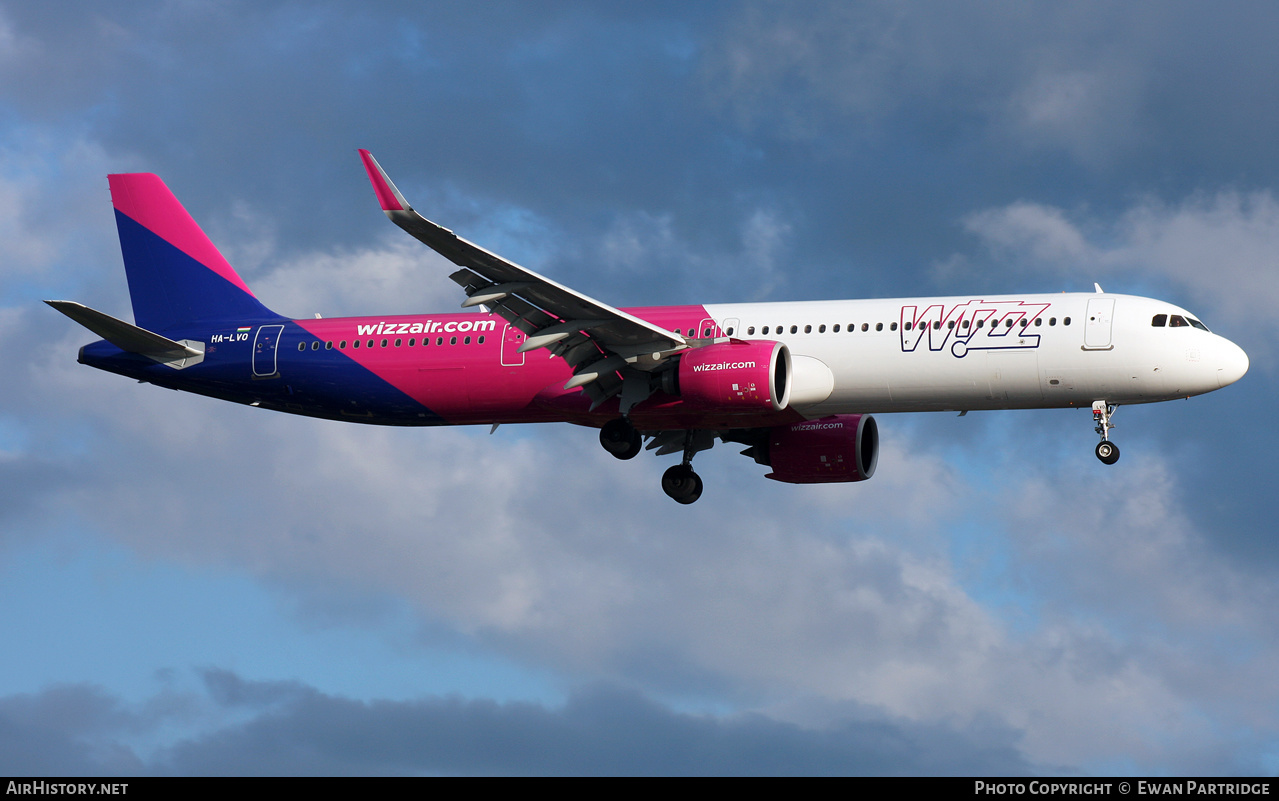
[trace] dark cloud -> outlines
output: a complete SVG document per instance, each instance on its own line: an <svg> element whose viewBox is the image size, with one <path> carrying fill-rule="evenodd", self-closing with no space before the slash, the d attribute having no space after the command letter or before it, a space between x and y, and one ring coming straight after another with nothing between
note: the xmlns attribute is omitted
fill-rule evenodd
<svg viewBox="0 0 1279 801"><path fill-rule="evenodd" d="M573 694L563 707L445 698L400 702L360 702L328 695L297 685L257 686L225 671L208 671L205 680L218 701L254 699L262 711L249 721L179 745L157 758L155 767L184 774L287 775L413 774L592 775L841 775L974 774L1023 775L1032 771L1012 747L1012 733L998 729L965 731L877 719L841 723L822 730L809 730L756 715L722 717L681 713L632 691L602 686Z"/></svg>
<svg viewBox="0 0 1279 801"><path fill-rule="evenodd" d="M140 721L119 701L100 688L86 685L64 685L52 687L34 695L22 695L0 698L0 772L13 776L135 775L145 767L130 748L121 744L119 737L137 733Z"/></svg>
<svg viewBox="0 0 1279 801"><path fill-rule="evenodd" d="M723 716L682 713L631 690L599 686L572 694L563 707L442 697L405 701L359 701L326 694L299 682L252 682L224 669L203 671L205 698L194 721L190 702L176 706L153 699L136 710L96 686L56 686L37 694L0 698L0 770L11 775L416 775L431 774L552 775L1025 775L1036 771L1015 751L1015 733L994 726L950 727L890 720L867 712L813 730L755 714ZM177 719L201 731L143 758L134 744Z"/></svg>

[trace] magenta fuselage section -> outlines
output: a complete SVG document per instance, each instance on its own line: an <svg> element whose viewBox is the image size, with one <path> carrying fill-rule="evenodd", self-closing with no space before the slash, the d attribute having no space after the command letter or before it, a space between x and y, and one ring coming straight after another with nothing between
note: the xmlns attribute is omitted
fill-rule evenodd
<svg viewBox="0 0 1279 801"><path fill-rule="evenodd" d="M544 348L520 353L526 335L495 314L458 313L377 317L292 320L279 335L274 373L265 364L253 366L260 379L285 382L293 394L307 397L316 406L349 419L388 424L433 425L568 421L597 426L620 415L616 396L592 411L590 398L580 389L562 389L573 373L565 362ZM795 412L730 408L718 411L658 392L631 410L630 419L641 429L700 427L716 429L778 425L799 419ZM629 313L667 329L702 338L724 336L703 306L628 308ZM352 371L374 378L396 391L396 400L380 408L368 392L363 400L347 397L362 382ZM420 408L405 407L403 398L412 399Z"/></svg>

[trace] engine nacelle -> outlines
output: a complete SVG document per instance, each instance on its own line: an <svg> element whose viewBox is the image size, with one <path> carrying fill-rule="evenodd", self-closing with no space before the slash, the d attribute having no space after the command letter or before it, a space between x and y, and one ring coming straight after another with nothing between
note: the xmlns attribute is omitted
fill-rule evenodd
<svg viewBox="0 0 1279 801"><path fill-rule="evenodd" d="M788 483L827 483L860 481L870 478L874 473L878 458L879 440L877 425L870 415L835 415L788 426L778 426L768 430L768 459L773 471L765 477Z"/></svg>
<svg viewBox="0 0 1279 801"><path fill-rule="evenodd" d="M700 409L734 412L780 411L789 405L792 375L791 356L788 348L781 342L733 340L727 343L714 344L686 351L680 356L675 393L685 402Z"/></svg>

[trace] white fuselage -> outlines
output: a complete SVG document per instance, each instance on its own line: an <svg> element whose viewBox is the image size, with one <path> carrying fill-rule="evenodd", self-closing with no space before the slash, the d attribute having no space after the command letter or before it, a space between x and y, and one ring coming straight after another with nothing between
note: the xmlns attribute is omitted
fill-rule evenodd
<svg viewBox="0 0 1279 801"><path fill-rule="evenodd" d="M1066 293L1049 295L966 296L938 298L727 304L705 306L725 335L746 339L776 339L791 348L800 394L791 403L807 417L847 413L1063 407L1086 406L1103 399L1113 404L1144 403L1191 396L1220 388L1239 379L1248 369L1247 355L1229 340L1189 324L1169 328L1168 319L1195 319L1187 311L1161 301L1127 295ZM1164 326L1151 324L1163 314Z"/></svg>

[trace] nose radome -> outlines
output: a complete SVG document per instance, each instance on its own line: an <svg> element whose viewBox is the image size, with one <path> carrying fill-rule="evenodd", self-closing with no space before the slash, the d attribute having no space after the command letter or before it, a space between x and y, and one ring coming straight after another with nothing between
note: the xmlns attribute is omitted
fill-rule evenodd
<svg viewBox="0 0 1279 801"><path fill-rule="evenodd" d="M1231 342L1223 340L1223 347L1218 359L1217 374L1219 386L1224 387L1234 383L1245 375L1249 367L1249 360L1247 354L1238 346Z"/></svg>

